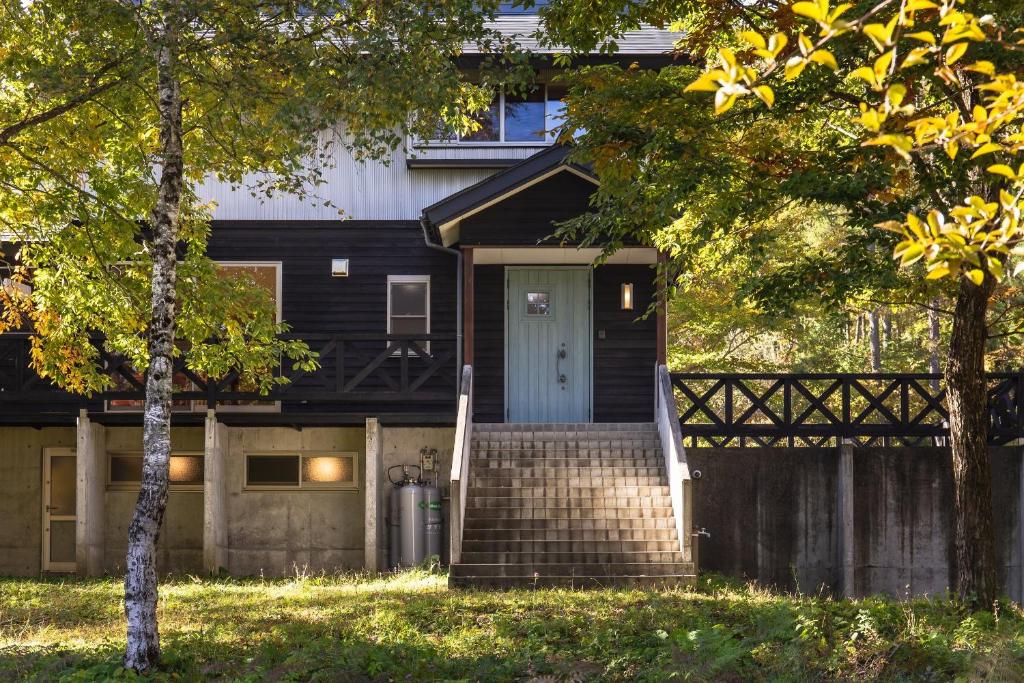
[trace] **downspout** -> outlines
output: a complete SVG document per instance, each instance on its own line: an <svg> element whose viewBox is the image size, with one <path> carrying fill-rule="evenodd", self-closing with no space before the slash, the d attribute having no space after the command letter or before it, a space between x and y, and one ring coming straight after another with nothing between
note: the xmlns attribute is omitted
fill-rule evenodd
<svg viewBox="0 0 1024 683"><path fill-rule="evenodd" d="M425 245L429 248L455 256L457 264L457 306L456 313L457 335L456 361L457 377L461 377L463 354L463 256L460 250L447 247L432 242L430 238L429 221L425 216L421 216L420 222L422 227Z"/></svg>

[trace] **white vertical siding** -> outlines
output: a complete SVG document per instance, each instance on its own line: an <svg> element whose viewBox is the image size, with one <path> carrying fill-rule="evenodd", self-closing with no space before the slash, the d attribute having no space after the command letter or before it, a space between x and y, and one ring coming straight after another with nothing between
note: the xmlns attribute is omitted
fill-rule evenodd
<svg viewBox="0 0 1024 683"><path fill-rule="evenodd" d="M395 149L387 163L380 161L357 162L341 145L334 145L332 164L323 169L323 184L311 189L311 195L303 199L291 194L253 197L250 188L252 179L244 186L235 188L210 177L196 189L202 199L214 203L213 218L219 220L330 220L342 217L363 220L405 220L418 219L423 208L494 173L496 169L408 169L405 164L406 152L404 148ZM323 206L324 200L328 201L334 206Z"/></svg>

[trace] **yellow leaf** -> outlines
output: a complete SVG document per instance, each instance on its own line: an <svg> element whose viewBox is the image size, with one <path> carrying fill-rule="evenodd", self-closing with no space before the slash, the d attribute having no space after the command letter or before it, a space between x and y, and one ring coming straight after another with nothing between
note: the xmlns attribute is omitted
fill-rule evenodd
<svg viewBox="0 0 1024 683"><path fill-rule="evenodd" d="M770 108L774 105L775 98L773 90L767 84L753 87L754 94L766 104Z"/></svg>
<svg viewBox="0 0 1024 683"><path fill-rule="evenodd" d="M927 56L930 54L930 49L925 47L913 48L901 64L901 69L908 68L928 62Z"/></svg>
<svg viewBox="0 0 1024 683"><path fill-rule="evenodd" d="M795 14L809 18L815 21L823 21L826 17L826 12L823 12L819 4L815 2L797 2L792 5L791 10Z"/></svg>
<svg viewBox="0 0 1024 683"><path fill-rule="evenodd" d="M836 59L829 50L820 49L815 51L810 55L809 59L814 62L818 63L827 67L834 71L838 70L838 65Z"/></svg>
<svg viewBox="0 0 1024 683"><path fill-rule="evenodd" d="M803 58L799 56L793 56L786 62L785 69L785 76L786 80L792 80L799 76L806 67L807 61Z"/></svg>
<svg viewBox="0 0 1024 683"><path fill-rule="evenodd" d="M963 67L966 70L976 72L992 77L995 75L995 65L991 62L986 60L982 60Z"/></svg>
<svg viewBox="0 0 1024 683"><path fill-rule="evenodd" d="M1004 176L1012 180L1016 180L1017 176L1011 167L1004 164L998 164L987 167L987 172L998 175Z"/></svg>
<svg viewBox="0 0 1024 683"><path fill-rule="evenodd" d="M906 37L927 43L931 45L936 45L936 39L934 34L928 31L921 31L907 34Z"/></svg>
<svg viewBox="0 0 1024 683"><path fill-rule="evenodd" d="M914 12L929 9L937 9L939 6L930 0L909 0L906 5L905 9L909 12Z"/></svg>
<svg viewBox="0 0 1024 683"><path fill-rule="evenodd" d="M946 52L946 61L947 65L951 65L957 62L966 53L969 43L963 42L952 45Z"/></svg>
<svg viewBox="0 0 1024 683"><path fill-rule="evenodd" d="M951 159L955 159L958 153L959 149L959 143L955 140L951 140L944 145L944 149L947 154Z"/></svg>
<svg viewBox="0 0 1024 683"><path fill-rule="evenodd" d="M850 73L850 77L863 79L870 84L874 84L874 72L870 67L864 66L854 70Z"/></svg>
<svg viewBox="0 0 1024 683"><path fill-rule="evenodd" d="M721 114L729 110L735 102L737 97L736 94L730 93L724 89L720 89L716 92L715 101L715 114Z"/></svg>
<svg viewBox="0 0 1024 683"><path fill-rule="evenodd" d="M987 154L1003 150L1002 146L998 144L990 142L981 146L972 154L971 159L974 159Z"/></svg>
<svg viewBox="0 0 1024 683"><path fill-rule="evenodd" d="M932 280L936 279L940 279L949 275L951 272L949 268L945 266L937 266L928 271L926 279Z"/></svg>
<svg viewBox="0 0 1024 683"><path fill-rule="evenodd" d="M984 272L979 269L969 269L967 273L968 278L976 285L980 286L984 280Z"/></svg>
<svg viewBox="0 0 1024 683"><path fill-rule="evenodd" d="M716 69L703 74L695 81L685 87L684 92L700 91L715 92L719 89L719 85L718 80L725 76L724 72Z"/></svg>
<svg viewBox="0 0 1024 683"><path fill-rule="evenodd" d="M763 49L767 49L767 44L764 38L756 31L746 30L739 33L739 37L752 45L756 48Z"/></svg>

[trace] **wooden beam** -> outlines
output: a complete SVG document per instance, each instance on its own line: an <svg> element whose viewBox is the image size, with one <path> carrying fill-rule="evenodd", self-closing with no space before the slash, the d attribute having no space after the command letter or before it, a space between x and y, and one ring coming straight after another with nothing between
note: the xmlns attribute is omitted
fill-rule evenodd
<svg viewBox="0 0 1024 683"><path fill-rule="evenodd" d="M463 365L472 365L474 361L475 296L474 291L474 253L473 248L463 248L463 274L464 278L463 289Z"/></svg>
<svg viewBox="0 0 1024 683"><path fill-rule="evenodd" d="M667 271L667 257L665 253L659 251L658 258L658 267L656 281L657 300L656 315L656 333L657 337L656 348L656 361L658 365L667 364L667 288L668 284Z"/></svg>

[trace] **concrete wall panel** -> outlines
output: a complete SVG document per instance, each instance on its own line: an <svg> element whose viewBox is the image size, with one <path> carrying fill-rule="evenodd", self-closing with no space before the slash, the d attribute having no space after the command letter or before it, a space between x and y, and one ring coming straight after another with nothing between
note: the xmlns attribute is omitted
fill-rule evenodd
<svg viewBox="0 0 1024 683"><path fill-rule="evenodd" d="M359 568L363 565L364 487L361 482L358 490L247 490L245 486L245 454L250 453L285 452L356 452L360 481L365 469L363 428L314 428L299 430L288 428L229 428L226 473L228 497L228 569L234 575L281 576L304 572L331 572Z"/></svg>
<svg viewBox="0 0 1024 683"><path fill-rule="evenodd" d="M42 453L44 447L61 447L76 448L76 432L75 428L58 428L0 427L0 575L29 576L39 574L41 561L42 483Z"/></svg>
<svg viewBox="0 0 1024 683"><path fill-rule="evenodd" d="M695 484L694 526L707 528L712 536L698 539L700 569L753 579L768 585L814 593L823 586L828 590L835 590L839 574L836 494L838 459L837 449L785 448L760 449L703 448L686 450L691 471L700 470L703 476Z"/></svg>

